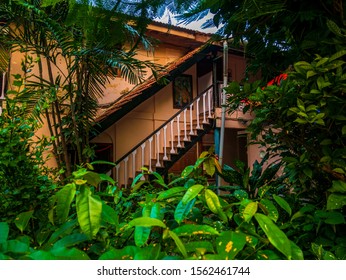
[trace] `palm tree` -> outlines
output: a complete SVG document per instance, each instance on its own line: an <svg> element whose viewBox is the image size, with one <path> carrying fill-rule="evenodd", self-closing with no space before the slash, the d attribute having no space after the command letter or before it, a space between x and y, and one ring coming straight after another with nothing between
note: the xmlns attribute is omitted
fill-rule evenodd
<svg viewBox="0 0 346 280"><path fill-rule="evenodd" d="M87 162L90 156L89 138L97 108L97 100L103 93L105 81L115 78L119 75L133 83L137 83L142 77L147 67L155 71L155 65L149 62L138 61L134 58L136 47L140 44L150 48L150 41L144 36L145 28L150 21L149 17L157 10L156 6L150 5L143 2L135 1L129 6L122 1L89 1L43 0L13 1L9 0L0 5L0 18L4 19L6 23L2 28L7 28L8 32L2 32L0 41L7 44L11 52L20 51L25 55L22 64L25 82L25 89L15 98L26 103L30 114L41 120L44 115L52 137L53 150L59 169L66 169L66 176L70 175L73 170L71 163L80 164ZM126 52L123 47L127 41L133 46ZM69 152L72 148L75 152L75 157L71 158ZM31 70L38 67L37 72Z"/></svg>

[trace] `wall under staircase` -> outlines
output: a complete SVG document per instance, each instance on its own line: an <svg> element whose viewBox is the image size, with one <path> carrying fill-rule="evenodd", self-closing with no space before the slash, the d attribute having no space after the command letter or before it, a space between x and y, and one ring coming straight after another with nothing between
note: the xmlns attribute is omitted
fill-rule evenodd
<svg viewBox="0 0 346 280"><path fill-rule="evenodd" d="M188 104L174 115L157 129L139 143L116 162L115 173L115 177L119 186L125 187L129 187L133 179L142 171L141 167L146 167L151 172L155 171L161 174L166 174L171 166L177 161L198 141L209 131L212 129L214 120L214 99L213 86L211 86L201 93Z"/></svg>

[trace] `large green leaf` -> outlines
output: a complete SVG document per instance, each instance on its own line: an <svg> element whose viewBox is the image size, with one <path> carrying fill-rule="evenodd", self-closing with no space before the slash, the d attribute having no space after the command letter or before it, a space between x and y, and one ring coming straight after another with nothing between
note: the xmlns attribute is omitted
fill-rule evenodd
<svg viewBox="0 0 346 280"><path fill-rule="evenodd" d="M187 190L183 187L175 187L168 190L161 192L157 198L157 200L162 200L177 196L178 195L184 191L186 191Z"/></svg>
<svg viewBox="0 0 346 280"><path fill-rule="evenodd" d="M70 206L75 196L76 192L76 186L73 182L72 184L68 184L66 185L59 191L55 195L57 199L56 212L57 218L60 223L64 223L66 220L68 216L70 210Z"/></svg>
<svg viewBox="0 0 346 280"><path fill-rule="evenodd" d="M184 236L201 235L199 234L208 235L219 235L219 232L215 229L212 227L207 225L187 224L188 225L183 225L172 230L175 233L179 236Z"/></svg>
<svg viewBox="0 0 346 280"><path fill-rule="evenodd" d="M208 241L193 241L185 244L186 251L189 252L200 252L204 254L207 252L212 253L214 253L214 248L212 243Z"/></svg>
<svg viewBox="0 0 346 280"><path fill-rule="evenodd" d="M119 216L117 212L110 206L102 202L103 203L102 208L102 220L110 224L115 225L119 225Z"/></svg>
<svg viewBox="0 0 346 280"><path fill-rule="evenodd" d="M275 222L278 220L279 216L278 210L277 209L271 200L267 199L261 199L261 200L259 205L262 209L267 215L267 216Z"/></svg>
<svg viewBox="0 0 346 280"><path fill-rule="evenodd" d="M100 228L101 223L102 211L102 201L97 197L92 194L89 187L82 186L80 189L80 193L77 194L76 201L76 205L78 221L81 228L84 233L91 239L96 235Z"/></svg>
<svg viewBox="0 0 346 280"><path fill-rule="evenodd" d="M219 198L214 192L209 189L208 188L205 192L205 199L207 203L208 207L213 213L218 214L220 210L221 211L222 211L221 206L219 199Z"/></svg>
<svg viewBox="0 0 346 280"><path fill-rule="evenodd" d="M99 257L99 260L133 260L135 256L141 249L135 246L127 246L121 249L116 249L112 248L103 254Z"/></svg>
<svg viewBox="0 0 346 280"><path fill-rule="evenodd" d="M186 192L181 200L183 204L186 204L195 198L204 188L204 186L199 184L192 186L191 186Z"/></svg>
<svg viewBox="0 0 346 280"><path fill-rule="evenodd" d="M332 210L339 209L346 205L346 195L339 194L337 193L333 193L329 195L327 201L327 210Z"/></svg>
<svg viewBox="0 0 346 280"><path fill-rule="evenodd" d="M168 231L169 236L173 239L177 247L183 256L186 258L188 257L186 249L183 243L179 237L173 232L172 231Z"/></svg>
<svg viewBox="0 0 346 280"><path fill-rule="evenodd" d="M340 181L342 180L336 180L338 181L333 181L332 186L333 187L327 190L330 192L335 192L346 193L346 182Z"/></svg>
<svg viewBox="0 0 346 280"><path fill-rule="evenodd" d="M29 211L21 213L16 217L15 222L14 222L18 229L23 233L23 232L27 226L29 222L29 221L32 216L34 212L32 209L31 211Z"/></svg>
<svg viewBox="0 0 346 280"><path fill-rule="evenodd" d="M188 204L183 204L183 203L181 200L178 204L175 210L174 215L174 219L180 224L186 217L190 212L196 200L197 199L192 199L192 200L187 203Z"/></svg>
<svg viewBox="0 0 346 280"><path fill-rule="evenodd" d="M53 250L55 250L59 248L60 247L69 247L74 246L80 243L84 242L88 240L88 237L84 234L76 233L74 234L73 234L66 236L60 240L56 242L53 246Z"/></svg>
<svg viewBox="0 0 346 280"><path fill-rule="evenodd" d="M30 247L29 249L29 244L25 242L22 242L18 240L8 240L7 243L7 247L6 251L9 252L17 254L24 254L29 253Z"/></svg>
<svg viewBox="0 0 346 280"><path fill-rule="evenodd" d="M290 206L287 202L286 200L281 197L274 194L273 197L274 199L282 209L284 209L291 217L292 213L292 210Z"/></svg>
<svg viewBox="0 0 346 280"><path fill-rule="evenodd" d="M256 212L255 217L260 226L268 238L268 239L272 245L282 253L289 259L293 258L292 257L291 241L290 243L290 241L284 232L280 230L278 226L268 217L262 214Z"/></svg>
<svg viewBox="0 0 346 280"><path fill-rule="evenodd" d="M84 252L76 248L57 247L56 249L50 251L58 260L88 260L90 259L88 255Z"/></svg>
<svg viewBox="0 0 346 280"><path fill-rule="evenodd" d="M4 242L6 242L7 238L8 238L9 230L9 225L5 222L0 222L0 244Z"/></svg>
<svg viewBox="0 0 346 280"><path fill-rule="evenodd" d="M249 202L251 203L247 204L245 208L243 213L243 217L245 222L249 222L255 214L257 211L258 207L258 203L256 202Z"/></svg>
<svg viewBox="0 0 346 280"><path fill-rule="evenodd" d="M151 230L151 227L139 226L137 226L135 227L134 238L136 246L140 247L144 246L147 242L149 238Z"/></svg>
<svg viewBox="0 0 346 280"><path fill-rule="evenodd" d="M157 226L164 228L166 228L166 225L160 220L154 218L148 217L138 217L140 218L136 218L131 221L130 221L128 225L131 227L136 226L148 227Z"/></svg>
<svg viewBox="0 0 346 280"><path fill-rule="evenodd" d="M221 235L221 236L216 239L217 251L220 256L224 259L230 260L234 260L237 254L242 251L247 241L246 236L247 235L241 232L229 231L224 231Z"/></svg>
<svg viewBox="0 0 346 280"><path fill-rule="evenodd" d="M159 258L161 250L161 248L160 244L152 244L148 246L140 249L135 255L134 258L134 260L156 260Z"/></svg>

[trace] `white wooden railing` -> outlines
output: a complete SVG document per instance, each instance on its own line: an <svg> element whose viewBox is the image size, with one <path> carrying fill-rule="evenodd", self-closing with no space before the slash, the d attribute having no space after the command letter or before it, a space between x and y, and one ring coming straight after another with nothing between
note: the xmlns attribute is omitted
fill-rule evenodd
<svg viewBox="0 0 346 280"><path fill-rule="evenodd" d="M183 147L185 141L190 141L190 136L198 134L195 130L202 129L200 122L207 124L209 119L212 118L214 109L213 102L213 87L211 86L190 102L183 108L152 133L116 162L115 172L115 176L119 186L128 187L130 178L135 178L138 172L141 172L141 168L146 166L150 172L154 171L157 167L164 167L164 161L170 160L170 155L178 153L178 149Z"/></svg>
<svg viewBox="0 0 346 280"><path fill-rule="evenodd" d="M7 79L6 80L7 74L6 72L2 72L2 74L0 71L0 117L2 113L2 103L4 99L5 101L5 94Z"/></svg>

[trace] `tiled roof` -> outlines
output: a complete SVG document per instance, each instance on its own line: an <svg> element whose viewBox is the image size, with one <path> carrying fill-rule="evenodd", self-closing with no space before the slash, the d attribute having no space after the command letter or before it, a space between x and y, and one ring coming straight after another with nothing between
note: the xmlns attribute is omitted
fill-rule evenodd
<svg viewBox="0 0 346 280"><path fill-rule="evenodd" d="M157 84L158 80L156 79L162 78L170 74L170 72L178 68L185 62L204 49L208 45L203 45L189 52L184 56L170 63L165 66L165 70L157 74L157 77L152 76L142 83L136 86L131 90L127 93L123 95L113 102L106 105L102 105L97 114L96 121L98 123L104 120L109 116L121 109L124 105L129 103L136 97L143 94L144 91Z"/></svg>

